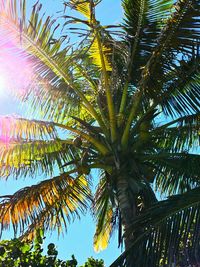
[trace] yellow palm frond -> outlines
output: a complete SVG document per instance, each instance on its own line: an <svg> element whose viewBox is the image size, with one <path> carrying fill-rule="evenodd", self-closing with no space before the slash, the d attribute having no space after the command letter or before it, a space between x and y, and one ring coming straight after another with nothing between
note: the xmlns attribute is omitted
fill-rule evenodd
<svg viewBox="0 0 200 267"><path fill-rule="evenodd" d="M70 0L70 3L74 9L75 9L87 18L90 19L91 17L91 2L92 2L94 1L84 0Z"/></svg>
<svg viewBox="0 0 200 267"><path fill-rule="evenodd" d="M101 37L101 32L103 29L98 22L95 17L95 5L94 1L86 0L71 0L69 6L77 11L86 17L88 20L87 24L91 31L91 44L89 49L90 57L91 57L93 62L100 70L107 71L112 71L112 68L108 58L109 54L111 54L111 50L110 48L106 46Z"/></svg>
<svg viewBox="0 0 200 267"><path fill-rule="evenodd" d="M115 218L115 209L111 201L110 193L107 186L107 179L104 173L102 173L102 177L98 185L97 191L96 191L94 199L94 206L95 216L97 219L96 229L94 237L94 248L96 252L98 252L105 249L108 245L111 235L114 224Z"/></svg>
<svg viewBox="0 0 200 267"><path fill-rule="evenodd" d="M98 225L97 226L94 238L94 249L97 253L98 252L107 248L110 238L112 230L112 224L113 214L112 207L110 207L106 212L104 219L103 224L101 227L100 231L99 232Z"/></svg>
<svg viewBox="0 0 200 267"><path fill-rule="evenodd" d="M92 44L89 50L90 56L91 57L93 62L100 70L104 70L108 72L108 71L112 71L112 67L108 57L111 53L111 49L106 46L101 40L100 42L100 38L94 37Z"/></svg>
<svg viewBox="0 0 200 267"><path fill-rule="evenodd" d="M83 212L87 207L88 200L90 200L90 192L89 185L85 177L81 176L77 178L73 178L66 173L61 174L61 175L32 186L24 188L18 191L13 195L4 197L0 204L0 210L1 230L6 229L12 224L15 234L19 230L22 234L28 227L32 226L32 229L28 229L27 233L33 232L32 230L37 228L37 226L41 226L47 230L52 230L56 228L60 229L63 222L66 227L66 222L70 220L71 216L78 215L80 211Z"/></svg>

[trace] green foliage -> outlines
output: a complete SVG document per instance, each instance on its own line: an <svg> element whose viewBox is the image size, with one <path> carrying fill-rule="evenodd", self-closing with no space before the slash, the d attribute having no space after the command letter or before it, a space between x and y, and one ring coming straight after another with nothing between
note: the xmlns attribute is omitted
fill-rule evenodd
<svg viewBox="0 0 200 267"><path fill-rule="evenodd" d="M22 242L18 239L14 239L10 241L2 241L0 245L0 250L1 254L0 259L0 266L3 267L43 267L69 267L70 265L65 261L64 261L57 259L58 252L57 251L54 244L49 244L48 246L47 255L42 254L43 250L41 241L37 240L33 243L28 243Z"/></svg>
<svg viewBox="0 0 200 267"><path fill-rule="evenodd" d="M33 238L37 227L48 231L57 228L58 234L67 227L70 221L88 209L92 210L96 223L96 231L94 237L94 249L99 250L106 248L113 232L117 229L120 246L124 241L126 250L112 266L144 267L171 266L178 264L184 250L188 253L186 259L188 263L200 265L200 260L197 251L199 251L200 167L199 169L200 155L194 151L199 146L200 120L200 0L123 0L124 17L122 25L102 25L96 15L96 10L102 0L65 0L62 17L44 17L39 1L34 5L29 17L26 8L26 0L1 0L0 5L0 46L9 47L9 41L14 44L9 51L20 56L30 64L33 73L32 82L20 97L21 100L27 102L39 120L6 117L0 119L0 131L2 138L0 145L0 174L7 178L11 177L36 176L41 172L45 178L36 185L24 188L11 195L3 196L0 205L0 231L8 229L12 224L15 234L22 233L24 238ZM92 195L91 184L93 170L97 170L97 190ZM67 38L71 31L78 35L77 42L73 43ZM157 201L156 194L163 194L166 199L162 201ZM62 28L57 24L57 20L62 20ZM92 259L87 263L92 265ZM69 13L72 8L73 16Z"/></svg>
<svg viewBox="0 0 200 267"><path fill-rule="evenodd" d="M43 243L43 239L39 234L33 242L29 242L29 243L21 241L18 239L8 240L4 240L0 242L0 267L77 267L78 263L76 259L73 254L70 260L62 260L58 259L58 252L56 248L55 244L51 243L47 246L47 255L44 254ZM103 260L96 260L91 257L86 262L82 267L104 267L104 264Z"/></svg>
<svg viewBox="0 0 200 267"><path fill-rule="evenodd" d="M92 257L90 258L88 258L87 262L82 266L80 267L104 267L104 263L103 260L96 260Z"/></svg>

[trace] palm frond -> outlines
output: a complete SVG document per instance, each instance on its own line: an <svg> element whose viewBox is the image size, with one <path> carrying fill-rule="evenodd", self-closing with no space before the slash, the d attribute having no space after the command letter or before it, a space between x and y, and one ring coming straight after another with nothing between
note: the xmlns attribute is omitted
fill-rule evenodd
<svg viewBox="0 0 200 267"><path fill-rule="evenodd" d="M29 224L36 229L38 225L46 230L51 230L55 228L59 230L64 225L66 228L66 222L71 220L70 218L86 210L88 202L91 199L88 181L82 176L75 178L71 177L68 173L64 173L59 176L53 178L39 183L39 184L24 188L18 191L14 195L8 196L4 196L0 204L1 208L0 219L1 217L1 232L6 229L7 229L12 225L16 235L19 231L22 235L26 230L29 231ZM41 217L43 221L40 221Z"/></svg>
<svg viewBox="0 0 200 267"><path fill-rule="evenodd" d="M0 131L1 141L4 141L5 143L9 143L9 139L21 139L32 140L36 139L47 140L59 138L55 127L51 122L40 121L38 120L29 120L27 119L14 116L1 116L0 119Z"/></svg>
<svg viewBox="0 0 200 267"><path fill-rule="evenodd" d="M95 13L95 8L99 1L91 1L87 0L85 1L70 1L67 5L78 11L82 14L86 15L89 19L84 23L89 27L89 31L87 41L87 43L90 38L89 44L87 46L88 53L91 59L93 64L97 67L97 69L101 71L103 79L102 80L102 85L104 86L106 93L106 97L109 116L110 124L111 140L115 141L117 137L116 128L115 108L114 107L113 98L110 86L109 72L113 70L109 61L109 56L111 53L111 47L107 46L107 39L105 33L105 28L101 26L99 22L96 20ZM74 18L73 19L74 22L79 21L78 19Z"/></svg>
<svg viewBox="0 0 200 267"><path fill-rule="evenodd" d="M103 42L101 44L99 37L94 37L92 40L92 46L91 44L89 51L91 59L92 57L92 62L101 70L108 71L106 72L112 71L112 67L110 62L108 56L111 55L111 48L107 47L106 46Z"/></svg>
<svg viewBox="0 0 200 267"><path fill-rule="evenodd" d="M200 175L199 166L200 159L200 155L184 153L168 153L163 152L152 155L147 155L143 156L143 160L148 164L154 169L155 179L155 184L156 188L162 193L166 195L170 195L184 192L199 185L200 180L199 179Z"/></svg>
<svg viewBox="0 0 200 267"><path fill-rule="evenodd" d="M147 210L144 214L140 216L135 220L130 228L129 234L134 236L137 231L141 231L143 228L143 233L133 242L132 246L125 251L110 267L119 267L126 266L127 261L131 259L135 266L153 267L159 266L163 267L166 266L189 266L190 264L196 266L200 264L200 259L198 254L199 248L199 242L200 228L199 230L200 214L199 209L200 199L199 195L200 189L196 188L184 194L171 197L167 200L158 202L151 208Z"/></svg>
<svg viewBox="0 0 200 267"><path fill-rule="evenodd" d="M162 159L162 154L160 160L152 161L154 165L157 169L157 174L155 180L155 184L158 190L162 193L168 194L170 195L178 193L182 193L195 187L199 185L200 179L199 181L200 174L199 167L200 157L199 155L183 153L179 155L170 157L170 156Z"/></svg>
<svg viewBox="0 0 200 267"><path fill-rule="evenodd" d="M178 56L176 60L177 67L175 64L170 72L166 75L165 80L164 91L158 92L155 94L152 93L152 97L154 98L156 102L160 104L165 115L176 116L176 114L182 115L183 114L190 114L195 112L199 112L199 108L200 102L199 98L200 90L200 81L199 76L200 78L199 65L200 60L199 53L199 46L198 44L193 47L193 55L186 60L183 56L179 58Z"/></svg>
<svg viewBox="0 0 200 267"><path fill-rule="evenodd" d="M199 123L196 125L179 127L180 126L175 127L171 127L155 135L155 138L157 138L156 142L160 148L162 147L168 150L175 152L189 151L191 149L197 149L199 146L199 140L200 136L199 135L199 130L200 128Z"/></svg>
<svg viewBox="0 0 200 267"><path fill-rule="evenodd" d="M102 177L97 189L94 200L94 209L95 217L97 221L96 229L94 237L94 248L97 252L106 248L107 248L111 235L115 222L115 213L113 210L113 206L111 201L112 197L109 191L109 188L106 181L106 177Z"/></svg>
<svg viewBox="0 0 200 267"><path fill-rule="evenodd" d="M25 176L35 177L41 173L48 175L53 175L55 168L58 168L59 170L63 170L63 165L67 162L71 160L71 154L75 147L73 144L72 140L59 140L59 139L47 141L40 140L30 141L15 139L17 140L12 139L6 145L4 142L0 142L0 176L6 178L11 176L16 178L20 177L27 177Z"/></svg>
<svg viewBox="0 0 200 267"><path fill-rule="evenodd" d="M150 56L154 47L156 46L158 36L160 33L165 20L170 16L172 5L173 7L173 1L169 0L150 1L150 0L137 1L123 0L124 17L124 22L123 27L127 34L127 38L125 39L130 47L130 57L129 68L134 69L134 71L129 70L131 75L130 79L136 83L138 79L140 73L141 75L142 68Z"/></svg>
<svg viewBox="0 0 200 267"><path fill-rule="evenodd" d="M42 121L36 120L30 120L22 118L10 117L2 117L0 130L2 136L1 138L5 143L9 143L12 138L22 140L22 139L27 140L35 140L33 139L40 140L38 139L45 140L58 139L58 135L56 129L58 127L66 131L67 129L68 135L70 131L73 135L79 135L89 142L95 146L99 148L102 153L107 153L108 151L107 147L101 142L100 142L96 136L91 136L83 131L76 128L64 124L53 122Z"/></svg>
<svg viewBox="0 0 200 267"><path fill-rule="evenodd" d="M177 152L188 151L191 149L197 149L199 145L200 122L199 117L200 113L196 113L196 114L180 117L178 119L171 121L168 123L156 128L152 133L154 139L156 144L158 144L158 147L173 152Z"/></svg>
<svg viewBox="0 0 200 267"><path fill-rule="evenodd" d="M36 87L30 87L29 92L28 90L20 96L21 100L29 105L29 112L33 115L38 117L42 117L43 119L52 120L55 122L64 124L73 125L73 121L69 116L77 116L77 113L83 119L89 120L93 120L92 116L87 112L87 108L84 107L79 97L70 89L66 89L65 83L61 83L57 86L53 86L48 83L46 79L40 78L40 81L37 82ZM93 93L90 99L93 103ZM90 91L88 89L87 94L88 95ZM84 87L87 88L87 86Z"/></svg>
<svg viewBox="0 0 200 267"><path fill-rule="evenodd" d="M159 127L158 125L156 129L156 130L160 131L160 129L166 129L170 127L170 126L174 126L177 125L177 127L188 126L188 127L191 126L191 127L196 125L198 127L200 113L198 111L197 113L189 115L179 117L176 119L171 120L168 122L164 124Z"/></svg>
<svg viewBox="0 0 200 267"><path fill-rule="evenodd" d="M92 60L93 64L97 66L100 70L105 71L110 71L112 70L111 65L108 59L108 56L111 52L111 48L107 47L104 41L106 37L103 33L105 32L105 28L102 27L96 19L95 14L95 8L98 3L98 1L82 0L72 0L68 2L70 3L65 2L65 5L70 7L86 17L87 18L87 22L86 23L89 28L88 40L89 39L90 39L90 43L88 49L89 54ZM74 16L73 18L73 22L76 22L76 18ZM77 20L78 22L78 17Z"/></svg>
<svg viewBox="0 0 200 267"><path fill-rule="evenodd" d="M155 94L155 91L160 90L162 87L164 79L167 75L178 63L177 59L180 53L188 57L193 55L194 47L198 45L199 33L197 29L198 19L197 22L195 18L199 16L199 5L198 1L191 1L177 1L176 5L173 8L174 12L172 14L167 20L166 24L163 28L158 38L157 43L155 47L151 56L145 65L142 74L142 78L139 83L141 88L145 88L145 92L151 99L151 95ZM190 35L192 30L192 36ZM187 63L187 58L185 60Z"/></svg>
<svg viewBox="0 0 200 267"><path fill-rule="evenodd" d="M41 77L48 79L51 84L55 86L64 83L67 91L69 89L73 91L75 95L82 100L87 109L84 109L88 112L102 125L102 121L96 110L91 104L86 95L81 91L79 86L76 82L73 73L73 67L74 55L70 45L66 41L66 37L64 38L56 39L55 35L58 25L54 26L56 21L47 16L46 21L40 16L41 12L41 4L37 3L34 5L31 13L29 22L25 19L24 15L26 12L25 8L26 4L26 0L21 0L17 5L16 3L18 2L9 0L10 1L3 1L0 6L1 20L1 29L2 35L7 35L17 46L22 48L22 56L28 58L31 63L33 69L37 75L38 79ZM5 45L5 40L2 40L3 44ZM22 9L18 8L22 6L24 7Z"/></svg>
<svg viewBox="0 0 200 267"><path fill-rule="evenodd" d="M86 18L90 20L91 18L91 14L92 4L90 3L94 3L92 1L82 0L70 0L69 3L66 3L65 1L65 5L67 5L76 10L86 17Z"/></svg>
<svg viewBox="0 0 200 267"><path fill-rule="evenodd" d="M26 20L24 16L26 3L24 0L20 0L19 4L15 1L2 1L1 6L1 31L7 31L8 36L15 38L15 42L16 46L21 47L26 50L28 56L30 57L30 52L33 56L33 61L37 70L41 76L45 76L50 78L50 80L55 82L63 78L61 74L58 70L63 70L64 64L67 71L66 56L66 52L67 48L60 50L62 44L62 40L56 40L52 34L57 27L58 26L54 27L55 20L51 20L48 16L45 22L40 16L41 4L35 4L32 10L29 23ZM17 9L22 5L25 9ZM36 58L41 59L36 61ZM62 58L62 65L61 63Z"/></svg>

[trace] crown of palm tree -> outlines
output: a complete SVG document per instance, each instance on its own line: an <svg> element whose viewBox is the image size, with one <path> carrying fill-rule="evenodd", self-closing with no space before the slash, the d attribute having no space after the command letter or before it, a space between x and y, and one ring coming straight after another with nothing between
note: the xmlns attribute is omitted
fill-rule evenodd
<svg viewBox="0 0 200 267"><path fill-rule="evenodd" d="M12 195L2 197L0 208L1 230L7 229L12 223L15 233L20 232L25 237L32 237L37 227L49 230L57 228L59 232L67 226L67 221L92 206L97 223L94 244L96 250L105 249L113 231L117 226L120 244L125 239L126 250L112 266L143 266L160 266L176 264L181 266L182 254L186 251L185 261L199 263L199 224L200 216L199 211L200 197L199 193L200 157L193 149L199 145L200 107L199 44L199 32L200 0L180 0L175 3L171 0L123 0L124 20L123 25L102 26L96 17L95 11L100 1L94 0L64 1L65 9L60 19L64 19L62 33L56 19L41 16L41 5L36 2L28 19L26 13L26 0L1 1L0 42L5 46L11 39L16 44L11 49L29 62L34 74L29 85L20 97L22 101L28 101L36 116L37 120L13 117L2 117L0 126L1 136L0 155L1 163L0 174L5 177L14 176L18 178L26 176L37 176L41 170L46 179L35 185L21 189ZM97 189L93 197L91 191L91 171L99 169ZM64 33L71 30L77 32L79 43L71 43ZM155 192L163 193L169 199L162 201L157 201ZM75 18L67 13L69 7L81 15ZM82 25L69 29L69 24ZM60 174L55 176L55 170Z"/></svg>

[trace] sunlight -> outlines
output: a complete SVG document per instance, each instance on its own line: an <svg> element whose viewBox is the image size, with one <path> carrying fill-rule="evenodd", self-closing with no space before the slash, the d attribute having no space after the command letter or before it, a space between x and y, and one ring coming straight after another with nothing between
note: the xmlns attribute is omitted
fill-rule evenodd
<svg viewBox="0 0 200 267"><path fill-rule="evenodd" d="M6 81L5 77L0 75L0 92L4 91L5 89L6 91Z"/></svg>
<svg viewBox="0 0 200 267"><path fill-rule="evenodd" d="M2 97L2 94L19 96L24 94L26 95L27 94L31 84L33 80L33 74L32 70L31 63L27 58L24 52L16 46L12 42L8 42L4 45L0 46L0 93Z"/></svg>

